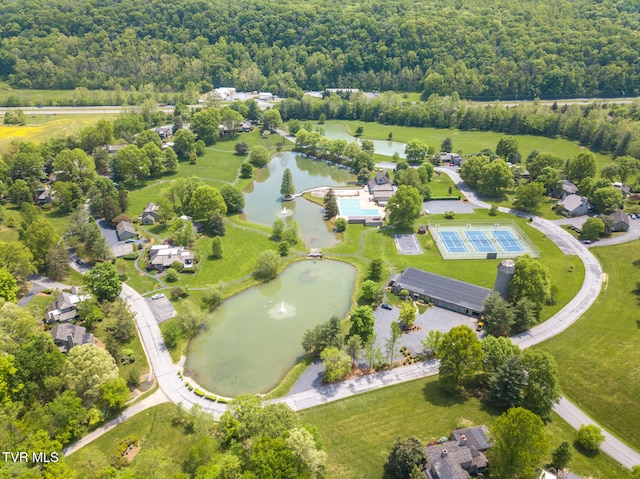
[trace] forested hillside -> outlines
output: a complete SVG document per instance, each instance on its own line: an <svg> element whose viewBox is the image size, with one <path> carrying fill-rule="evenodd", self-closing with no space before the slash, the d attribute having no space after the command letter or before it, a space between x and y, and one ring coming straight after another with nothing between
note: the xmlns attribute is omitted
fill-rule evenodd
<svg viewBox="0 0 640 479"><path fill-rule="evenodd" d="M456 90L462 98L493 99L594 95L615 96L640 94L640 14L637 0L550 0L505 2L498 0L370 1L338 0L239 0L231 3L218 0L74 0L5 0L0 6L0 79L15 88L72 89L77 87L112 89L146 86L158 90L183 90L191 82L202 90L215 86L231 85L241 90L269 90L282 96L298 96L303 90L337 86L379 90L424 91L425 97L432 93L449 94Z"/></svg>

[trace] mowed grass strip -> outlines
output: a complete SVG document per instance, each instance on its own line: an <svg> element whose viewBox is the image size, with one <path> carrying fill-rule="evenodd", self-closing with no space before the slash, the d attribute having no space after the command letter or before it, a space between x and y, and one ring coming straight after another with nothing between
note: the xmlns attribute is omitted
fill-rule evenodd
<svg viewBox="0 0 640 479"><path fill-rule="evenodd" d="M304 421L317 427L326 447L329 458L326 478L331 479L368 479L383 478L384 464L396 437L415 435L424 442L434 441L443 436L448 436L464 418L476 425L486 424L491 427L500 412L474 398L447 395L439 386L436 378L429 378L391 386L299 412ZM571 464L572 471L585 476L590 475L595 479L626 478L628 472L603 453L590 458L574 450L574 458ZM555 414L546 429L553 448L565 439L573 443L576 433Z"/></svg>
<svg viewBox="0 0 640 479"><path fill-rule="evenodd" d="M593 248L592 252L599 260L608 279L598 300L580 320L563 333L545 342L540 346L551 351L558 363L561 386L566 396L601 425L637 450L640 448L640 408L637 401L640 396L640 323L638 313L640 290L640 241L634 241L623 245Z"/></svg>
<svg viewBox="0 0 640 479"><path fill-rule="evenodd" d="M460 151L464 154L476 153L486 148L494 151L500 139L509 134L486 131L464 131L456 129L444 129L396 126L371 122L340 120L330 120L325 123L342 124L347 127L352 136L358 127L363 127L362 138L386 140L390 132L393 134L393 140L405 143L413 139L421 139L438 151L442 142L446 137L451 139L454 153ZM564 160L575 157L579 152L587 150L577 142L561 138L552 138L530 135L511 135L517 138L520 152L525 159L531 151L536 150L540 153L554 153ZM611 156L599 153L595 153L599 168L612 161Z"/></svg>

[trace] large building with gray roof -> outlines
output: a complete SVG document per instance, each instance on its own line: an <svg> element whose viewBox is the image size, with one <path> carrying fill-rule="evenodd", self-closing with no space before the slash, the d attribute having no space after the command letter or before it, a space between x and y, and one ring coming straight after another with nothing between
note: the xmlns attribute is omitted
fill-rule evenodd
<svg viewBox="0 0 640 479"><path fill-rule="evenodd" d="M397 295L402 289L407 290L414 299L428 300L436 306L470 316L479 317L484 309L484 302L492 290L411 267L408 267L394 279L393 286L394 291Z"/></svg>

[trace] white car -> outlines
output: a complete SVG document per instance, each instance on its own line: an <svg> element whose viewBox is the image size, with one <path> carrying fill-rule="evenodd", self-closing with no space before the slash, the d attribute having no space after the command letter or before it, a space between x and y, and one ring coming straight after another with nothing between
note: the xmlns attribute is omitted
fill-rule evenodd
<svg viewBox="0 0 640 479"><path fill-rule="evenodd" d="M162 298L166 297L165 296L165 295L161 293L157 294L155 294L151 296L151 299L154 300Z"/></svg>

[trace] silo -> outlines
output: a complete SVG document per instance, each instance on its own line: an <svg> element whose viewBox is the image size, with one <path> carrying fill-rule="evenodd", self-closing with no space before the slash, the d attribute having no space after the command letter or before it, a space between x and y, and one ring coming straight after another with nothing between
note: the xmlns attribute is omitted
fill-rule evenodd
<svg viewBox="0 0 640 479"><path fill-rule="evenodd" d="M505 299L509 299L509 286L512 278L515 272L515 262L510 259L504 259L498 266L498 272L496 278L495 284L493 290L499 292L501 296Z"/></svg>

